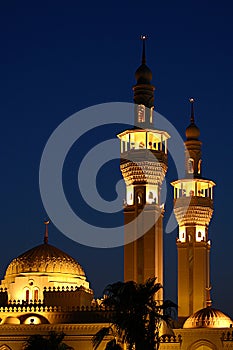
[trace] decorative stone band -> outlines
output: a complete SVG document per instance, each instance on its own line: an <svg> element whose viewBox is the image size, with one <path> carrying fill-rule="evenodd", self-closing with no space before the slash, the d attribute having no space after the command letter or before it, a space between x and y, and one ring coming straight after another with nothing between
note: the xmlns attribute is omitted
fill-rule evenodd
<svg viewBox="0 0 233 350"><path fill-rule="evenodd" d="M221 339L222 341L229 342L233 342L233 331L227 331L229 332L224 333L226 332L223 332Z"/></svg>
<svg viewBox="0 0 233 350"><path fill-rule="evenodd" d="M15 313L24 312L36 312L34 313L43 312L55 313L58 312L58 313L65 312L110 312L114 311L114 310L108 307L96 306L90 306L92 307L84 306L80 307L76 306L63 307L59 306L40 306L33 304L26 306L15 304L15 305L4 307L0 307L0 313L12 313L17 312Z"/></svg>
<svg viewBox="0 0 233 350"><path fill-rule="evenodd" d="M93 294L93 290L85 288L84 286L79 286L81 287L75 286L76 287L70 286L65 286L67 287L63 286L61 287L57 286L59 287L44 287L44 292L63 292L68 291L70 292L82 290L88 293L89 293Z"/></svg>
<svg viewBox="0 0 233 350"><path fill-rule="evenodd" d="M126 185L145 184L161 185L165 176L167 169L166 164L158 162L144 161L139 162L135 163L131 161L123 160L122 159L120 167L122 174L126 183Z"/></svg>
<svg viewBox="0 0 233 350"><path fill-rule="evenodd" d="M174 200L174 212L179 225L192 225L190 224L199 225L209 225L213 212L213 202L210 198L196 197L184 197Z"/></svg>
<svg viewBox="0 0 233 350"><path fill-rule="evenodd" d="M182 341L182 336L179 334L178 336L172 335L162 335L160 338L160 343L179 343L179 345Z"/></svg>
<svg viewBox="0 0 233 350"><path fill-rule="evenodd" d="M14 337L10 333L10 340L15 339L16 340L21 337L23 337L21 334L23 332L35 330L35 328L38 333L45 332L55 331L59 332L62 331L66 333L67 332L74 332L74 336L75 335L79 334L80 331L82 335L88 334L87 335L92 331L93 335L100 329L107 324L103 323L92 324L88 323L85 323L81 324L39 324L32 327L32 325L28 324L15 325L9 324L5 324L1 325L1 328L2 332L7 330L8 331L14 332ZM20 334L18 337L15 333L19 331L20 328Z"/></svg>

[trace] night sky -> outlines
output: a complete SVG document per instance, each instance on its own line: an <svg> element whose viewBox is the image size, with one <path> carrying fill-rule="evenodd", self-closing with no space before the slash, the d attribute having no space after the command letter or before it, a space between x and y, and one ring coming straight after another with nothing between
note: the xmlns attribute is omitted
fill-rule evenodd
<svg viewBox="0 0 233 350"><path fill-rule="evenodd" d="M195 97L196 123L200 127L203 144L203 176L216 182L214 216L210 226L209 235L212 241L211 266L212 298L215 306L233 316L232 249L233 245L232 224L232 181L233 111L233 5L231 1L138 1L52 1L15 1L1 2L0 9L1 45L0 64L1 168L1 240L0 271L2 276L8 263L15 257L33 246L42 243L44 228L43 221L46 215L40 196L38 176L41 154L50 135L61 122L74 113L89 106L107 102L132 102L132 87L135 82L134 73L140 63L141 49L140 34L147 34L147 62L153 73L153 83L156 87L155 98L155 109L169 120L184 138L184 131L189 121L189 97ZM123 279L123 248L101 249L85 247L68 239L51 224L49 241L76 258L84 268L96 296L100 296L103 289L108 283ZM164 235L165 253L165 296L176 301L176 249L175 240L177 231ZM109 179L105 187L100 185L103 197L114 196L114 184L120 177L117 160L98 178ZM75 203L74 163L79 154L74 148L66 163L67 197ZM176 178L174 167L170 160L167 184ZM172 192L169 186L170 196L167 201L165 223L170 214L172 202ZM119 130L113 127L107 131L112 138ZM98 143L98 132L94 137Z"/></svg>

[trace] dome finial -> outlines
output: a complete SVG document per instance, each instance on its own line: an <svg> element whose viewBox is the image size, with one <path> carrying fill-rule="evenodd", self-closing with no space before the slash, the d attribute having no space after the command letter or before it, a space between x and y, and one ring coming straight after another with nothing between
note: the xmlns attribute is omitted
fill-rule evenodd
<svg viewBox="0 0 233 350"><path fill-rule="evenodd" d="M44 240L44 244L47 244L48 242L48 226L50 222L50 220L48 219L46 220L44 220L45 227Z"/></svg>
<svg viewBox="0 0 233 350"><path fill-rule="evenodd" d="M146 41L148 37L145 35L141 35L141 37L140 37L143 43L142 55L142 59L141 63L144 64L146 64L146 60L145 47L145 41Z"/></svg>
<svg viewBox="0 0 233 350"><path fill-rule="evenodd" d="M195 123L194 112L194 102L195 102L194 98L190 98L189 101L191 105L191 115L190 120L191 124L194 124Z"/></svg>
<svg viewBox="0 0 233 350"><path fill-rule="evenodd" d="M212 302L210 292L212 288L212 286L210 286L206 288L206 303L207 307L211 307L212 306Z"/></svg>

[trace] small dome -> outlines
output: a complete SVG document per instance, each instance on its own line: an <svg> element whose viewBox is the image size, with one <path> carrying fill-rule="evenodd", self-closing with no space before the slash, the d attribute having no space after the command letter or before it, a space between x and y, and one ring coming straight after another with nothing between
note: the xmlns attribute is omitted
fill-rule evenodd
<svg viewBox="0 0 233 350"><path fill-rule="evenodd" d="M225 315L224 313L219 310L215 309L211 307L207 307L205 308L200 310L195 313L188 318L185 322L183 326L183 328L229 328L233 323L229 316Z"/></svg>
<svg viewBox="0 0 233 350"><path fill-rule="evenodd" d="M174 333L172 329L169 325L165 320L161 320L159 330L159 335L160 337L165 336L174 336Z"/></svg>
<svg viewBox="0 0 233 350"><path fill-rule="evenodd" d="M139 84L150 84L150 83L152 79L152 72L148 66L146 64L142 63L140 67L136 70L135 74L135 78Z"/></svg>
<svg viewBox="0 0 233 350"><path fill-rule="evenodd" d="M197 127L195 123L191 123L186 129L186 136L187 140L198 140L198 139L200 135L200 131L198 127Z"/></svg>
<svg viewBox="0 0 233 350"><path fill-rule="evenodd" d="M85 276L84 271L77 261L73 258L59 249L49 244L42 244L27 251L11 261L6 271L5 277L16 275L23 273L32 272L50 273L54 273L71 274L81 276Z"/></svg>
<svg viewBox="0 0 233 350"><path fill-rule="evenodd" d="M20 321L17 317L9 316L4 320L3 324L19 325L20 323Z"/></svg>

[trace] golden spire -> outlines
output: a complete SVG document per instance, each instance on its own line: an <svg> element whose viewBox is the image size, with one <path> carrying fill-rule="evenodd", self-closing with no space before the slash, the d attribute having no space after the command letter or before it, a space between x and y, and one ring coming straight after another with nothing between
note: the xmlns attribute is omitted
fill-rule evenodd
<svg viewBox="0 0 233 350"><path fill-rule="evenodd" d="M206 303L207 307L211 307L212 306L212 302L210 292L212 288L211 286L207 287L206 288Z"/></svg>
<svg viewBox="0 0 233 350"><path fill-rule="evenodd" d="M50 222L50 220L48 219L46 220L44 220L45 227L44 240L44 244L47 244L48 242L48 226Z"/></svg>

